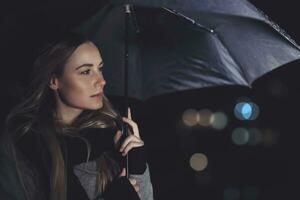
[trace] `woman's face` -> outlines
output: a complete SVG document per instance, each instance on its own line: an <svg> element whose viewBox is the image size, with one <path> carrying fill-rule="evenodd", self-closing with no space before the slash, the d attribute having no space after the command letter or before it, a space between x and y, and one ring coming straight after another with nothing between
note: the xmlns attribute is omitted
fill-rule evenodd
<svg viewBox="0 0 300 200"><path fill-rule="evenodd" d="M60 106L82 110L87 109L93 110L101 108L103 105L103 90L106 82L105 81L102 74L103 62L100 54L98 49L92 42L87 42L80 45L74 52L70 57L64 67L63 75L55 78L51 80L50 86L52 89L56 89L59 98L58 98Z"/></svg>

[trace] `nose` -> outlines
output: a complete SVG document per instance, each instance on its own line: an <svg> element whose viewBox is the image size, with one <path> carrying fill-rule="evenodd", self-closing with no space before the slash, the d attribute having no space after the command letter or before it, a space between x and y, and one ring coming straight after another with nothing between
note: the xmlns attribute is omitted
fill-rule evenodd
<svg viewBox="0 0 300 200"><path fill-rule="evenodd" d="M105 86L106 82L102 74L103 73L99 74L96 76L95 86L98 87L104 88L103 87Z"/></svg>

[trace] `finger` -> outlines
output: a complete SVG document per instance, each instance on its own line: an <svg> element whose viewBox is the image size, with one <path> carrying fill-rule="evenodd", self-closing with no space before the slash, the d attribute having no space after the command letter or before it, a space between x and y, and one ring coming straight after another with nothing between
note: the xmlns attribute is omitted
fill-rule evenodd
<svg viewBox="0 0 300 200"><path fill-rule="evenodd" d="M130 183L131 183L137 193L139 190L139 185L137 183L136 179L130 178L129 179Z"/></svg>
<svg viewBox="0 0 300 200"><path fill-rule="evenodd" d="M136 192L139 192L139 186L137 185L135 185L134 188Z"/></svg>
<svg viewBox="0 0 300 200"><path fill-rule="evenodd" d="M138 125L132 120L130 118L122 117L123 121L127 123L131 126L133 127Z"/></svg>
<svg viewBox="0 0 300 200"><path fill-rule="evenodd" d="M130 183L134 186L134 184L135 186L137 182L136 179L132 178L129 178Z"/></svg>
<svg viewBox="0 0 300 200"><path fill-rule="evenodd" d="M122 120L131 126L132 130L133 130L133 134L137 136L138 137L140 137L139 132L138 125L133 121L127 118L123 117Z"/></svg>
<svg viewBox="0 0 300 200"><path fill-rule="evenodd" d="M137 142L141 141L140 138L137 137L133 135L131 135L127 137L122 144L120 148L120 151L124 151L122 150L131 142Z"/></svg>
<svg viewBox="0 0 300 200"><path fill-rule="evenodd" d="M128 117L127 115L128 119L132 120L131 111L130 107L128 107Z"/></svg>
<svg viewBox="0 0 300 200"><path fill-rule="evenodd" d="M127 169L123 168L119 176L119 177L123 177L126 176L126 170Z"/></svg>
<svg viewBox="0 0 300 200"><path fill-rule="evenodd" d="M134 135L131 135L126 138L125 139L121 145L120 147L120 151L122 151L125 147L126 146L131 142L133 141L138 142L142 140Z"/></svg>
<svg viewBox="0 0 300 200"><path fill-rule="evenodd" d="M127 154L131 149L142 146L145 144L142 142L130 142L124 149L122 153L123 156L127 155Z"/></svg>

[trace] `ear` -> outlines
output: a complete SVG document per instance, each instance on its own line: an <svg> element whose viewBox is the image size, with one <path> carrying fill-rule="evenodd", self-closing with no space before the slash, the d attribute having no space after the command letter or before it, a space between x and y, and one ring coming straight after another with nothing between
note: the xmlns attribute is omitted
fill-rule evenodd
<svg viewBox="0 0 300 200"><path fill-rule="evenodd" d="M57 77L56 76L52 76L50 80L49 87L54 90L57 90L58 88L58 82L59 82Z"/></svg>

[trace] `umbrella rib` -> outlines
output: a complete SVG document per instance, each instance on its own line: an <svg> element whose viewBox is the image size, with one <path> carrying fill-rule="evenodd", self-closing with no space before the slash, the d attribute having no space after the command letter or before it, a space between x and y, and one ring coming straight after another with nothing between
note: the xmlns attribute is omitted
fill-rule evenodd
<svg viewBox="0 0 300 200"><path fill-rule="evenodd" d="M238 66L242 66L238 69L241 69L241 74L244 79L245 79L249 86L249 81L247 77L246 78L246 74L243 67L237 60L229 50L230 49L226 48L225 47L223 40L219 37L217 33L215 32L214 34L222 44L224 48L225 48L232 59Z"/></svg>
<svg viewBox="0 0 300 200"><path fill-rule="evenodd" d="M194 25L196 25L196 26L201 28L210 33L214 33L214 30L208 27L206 27L200 24L194 20L174 10L164 7L161 8L181 18L185 19L185 20L190 22Z"/></svg>

